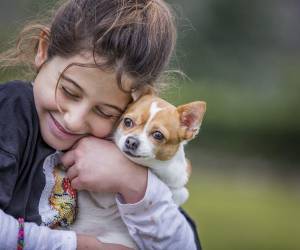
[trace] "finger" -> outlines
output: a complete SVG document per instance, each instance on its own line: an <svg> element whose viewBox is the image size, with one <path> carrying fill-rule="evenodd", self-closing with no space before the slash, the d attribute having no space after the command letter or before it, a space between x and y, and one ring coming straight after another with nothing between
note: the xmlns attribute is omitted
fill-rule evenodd
<svg viewBox="0 0 300 250"><path fill-rule="evenodd" d="M77 148L79 144L82 139L80 140L79 140L71 147L70 151L71 151ZM85 138L87 137L82 137Z"/></svg>
<svg viewBox="0 0 300 250"><path fill-rule="evenodd" d="M71 180L71 184L72 188L76 189L77 190L82 190L83 189L81 183L79 179L79 177L75 177L75 178Z"/></svg>
<svg viewBox="0 0 300 250"><path fill-rule="evenodd" d="M74 150L71 150L67 152L63 154L63 155L60 160L61 160L61 162L66 169L67 169L73 165L74 165L75 161L75 154Z"/></svg>
<svg viewBox="0 0 300 250"><path fill-rule="evenodd" d="M78 176L78 171L75 165L72 165L74 166L69 167L66 172L66 176L71 180L72 180Z"/></svg>

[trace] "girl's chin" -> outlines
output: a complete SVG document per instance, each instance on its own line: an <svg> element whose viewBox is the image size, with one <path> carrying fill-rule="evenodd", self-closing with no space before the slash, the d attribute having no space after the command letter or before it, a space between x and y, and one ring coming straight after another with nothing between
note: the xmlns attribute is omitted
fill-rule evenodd
<svg viewBox="0 0 300 250"><path fill-rule="evenodd" d="M51 136L46 136L42 138L44 139L44 140L48 145L56 150L64 151L69 149L75 144L77 140L73 141L61 140L56 139L58 138L51 138Z"/></svg>
<svg viewBox="0 0 300 250"><path fill-rule="evenodd" d="M63 151L70 149L73 145L74 144L70 145L63 144L57 143L53 143L49 142L51 143L48 142L47 144L56 150Z"/></svg>

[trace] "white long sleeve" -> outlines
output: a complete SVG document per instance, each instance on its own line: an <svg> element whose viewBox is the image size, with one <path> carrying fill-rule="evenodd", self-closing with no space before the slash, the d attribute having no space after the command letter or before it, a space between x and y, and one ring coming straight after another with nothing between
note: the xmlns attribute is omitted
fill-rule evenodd
<svg viewBox="0 0 300 250"><path fill-rule="evenodd" d="M117 204L123 220L127 226L130 234L140 249L188 250L192 250L197 249L193 232L189 224L172 199L172 195L168 187L150 171L148 171L148 180L147 189L144 198L136 204L123 204L119 196L117 199Z"/></svg>
<svg viewBox="0 0 300 250"><path fill-rule="evenodd" d="M77 241L75 232L69 231L56 230L52 230L44 226L38 226L34 223L25 223L24 230L25 250L52 250L56 249L65 250L75 250L77 246ZM14 250L17 248L17 244L18 232L19 228L18 221L10 215L6 214L0 209L0 250Z"/></svg>

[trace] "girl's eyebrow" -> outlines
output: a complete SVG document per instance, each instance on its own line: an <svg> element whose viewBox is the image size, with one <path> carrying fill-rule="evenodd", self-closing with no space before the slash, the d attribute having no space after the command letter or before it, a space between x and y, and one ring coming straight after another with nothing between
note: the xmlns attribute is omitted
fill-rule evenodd
<svg viewBox="0 0 300 250"><path fill-rule="evenodd" d="M74 85L84 93L84 91L79 84L77 84L74 80L63 74L62 73L61 78L73 84ZM121 113L125 112L124 111L124 110L117 106L109 104L103 104L103 105L114 109Z"/></svg>
<svg viewBox="0 0 300 250"><path fill-rule="evenodd" d="M63 74L62 73L61 78L73 84L83 92L84 92L84 91L79 84L78 84L72 79Z"/></svg>

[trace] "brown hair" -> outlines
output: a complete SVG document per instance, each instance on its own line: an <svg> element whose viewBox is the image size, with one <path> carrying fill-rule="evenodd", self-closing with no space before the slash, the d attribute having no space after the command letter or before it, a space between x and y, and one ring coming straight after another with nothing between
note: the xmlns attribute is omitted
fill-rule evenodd
<svg viewBox="0 0 300 250"><path fill-rule="evenodd" d="M0 54L0 59L1 67L14 66L20 64L27 64L34 70L34 57L37 51L41 31L50 30L48 37L48 60L56 56L67 58L84 51L92 51L95 64L100 67L116 70L118 83L121 84L122 73L126 73L131 76L136 80L136 87L142 86L146 84L154 85L168 64L175 45L176 37L176 31L174 23L174 18L170 7L164 0L70 0L63 2L53 14L50 22L30 24L24 27L18 39L16 47ZM98 57L102 59L101 63L97 62Z"/></svg>

